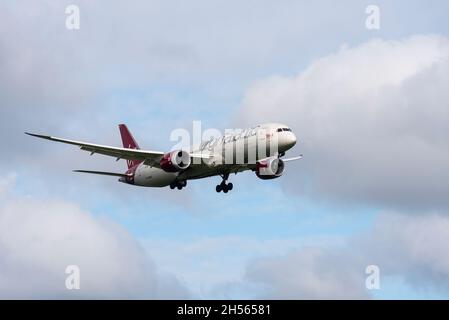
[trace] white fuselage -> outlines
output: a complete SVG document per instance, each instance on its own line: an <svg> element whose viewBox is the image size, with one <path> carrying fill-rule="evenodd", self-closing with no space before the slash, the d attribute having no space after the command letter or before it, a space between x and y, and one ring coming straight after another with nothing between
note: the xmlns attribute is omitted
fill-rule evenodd
<svg viewBox="0 0 449 320"><path fill-rule="evenodd" d="M192 149L194 153L201 154L204 158L199 158L205 165L193 162L188 169L178 172L167 172L157 167L143 164L138 165L135 171L132 183L139 186L156 187L165 187L177 180L181 181L206 177L227 173L252 170L257 162L268 157L276 156L284 153L295 145L296 141L296 137L289 127L278 123L270 123L242 130L235 130L233 134L226 135L203 142L198 146Z"/></svg>

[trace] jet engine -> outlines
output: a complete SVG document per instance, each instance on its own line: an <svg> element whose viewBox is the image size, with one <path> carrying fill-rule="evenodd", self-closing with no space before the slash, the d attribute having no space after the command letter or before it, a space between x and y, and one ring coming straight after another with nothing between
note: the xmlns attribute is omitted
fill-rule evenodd
<svg viewBox="0 0 449 320"><path fill-rule="evenodd" d="M261 179L268 180L268 179L272 179L280 177L283 173L285 165L284 163L285 162L280 159L276 157L272 157L267 159L261 160L256 163L256 169L255 171L257 176Z"/></svg>
<svg viewBox="0 0 449 320"><path fill-rule="evenodd" d="M163 158L160 161L160 166L164 171L169 172L178 172L186 169L190 166L191 162L190 154L186 151L178 150L179 151L174 151L164 154Z"/></svg>

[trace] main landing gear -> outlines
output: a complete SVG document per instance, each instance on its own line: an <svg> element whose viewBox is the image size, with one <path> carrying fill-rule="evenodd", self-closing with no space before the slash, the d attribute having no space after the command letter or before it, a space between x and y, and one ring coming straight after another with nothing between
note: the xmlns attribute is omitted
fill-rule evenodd
<svg viewBox="0 0 449 320"><path fill-rule="evenodd" d="M233 189L233 185L234 184L225 182L228 180L229 176L229 174L223 174L225 175L221 175L222 179L223 179L221 183L220 184L216 186L216 192L218 192L218 193L222 191L225 193L232 190Z"/></svg>
<svg viewBox="0 0 449 320"><path fill-rule="evenodd" d="M170 184L170 188L173 189L178 188L176 189L180 190L185 187L186 187L187 183L187 181L185 180L183 181L177 181L173 182Z"/></svg>

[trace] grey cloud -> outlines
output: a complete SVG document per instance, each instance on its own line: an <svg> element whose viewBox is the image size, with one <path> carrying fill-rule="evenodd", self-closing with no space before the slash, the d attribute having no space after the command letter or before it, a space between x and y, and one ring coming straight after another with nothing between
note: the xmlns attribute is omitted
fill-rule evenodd
<svg viewBox="0 0 449 320"><path fill-rule="evenodd" d="M372 261L376 261L386 274L402 276L410 285L425 289L437 289L446 294L449 294L449 259L446 246L449 240L449 218L444 214L431 213L421 216L409 216L392 212L386 212L376 220L371 230L366 234L354 238L354 250Z"/></svg>
<svg viewBox="0 0 449 320"><path fill-rule="evenodd" d="M426 217L388 212L379 216L370 230L349 238L344 245L334 246L320 246L304 247L288 254L269 258L262 258L255 260L249 264L243 281L259 285L262 290L261 298L282 299L365 299L373 297L371 292L365 288L366 275L365 270L368 265L377 265L380 270L380 289L392 279L399 278L404 280L406 284L417 290L437 293L445 295L449 295L449 261L447 257L447 244L449 240L449 218L445 215L432 214Z"/></svg>
<svg viewBox="0 0 449 320"><path fill-rule="evenodd" d="M29 157L29 151L46 151L20 134L27 129L74 136L91 129L96 129L89 138L105 138L97 132L106 132L113 121L127 121L123 117L129 105L115 105L117 95L136 88L144 92L154 85L188 86L188 90L206 92L228 99L230 94L237 95L246 83L275 66L284 69L294 64L303 65L305 57L311 57L336 45L344 38L340 30L323 26L314 16L318 16L332 25L340 26L348 38L357 34L366 36L365 30L351 27L365 14L363 6L354 1L353 5L332 6L333 10L322 10L329 2L309 4L292 1L282 5L267 2L264 6L250 2L236 6L226 0L212 5L207 0L188 4L184 1L164 2L139 2L132 5L117 1L65 1L57 2L45 0L31 3L23 1L1 3L0 18L2 25L0 32L0 87L1 105L0 132L9 150L9 157L0 157L3 164ZM65 29L65 5L77 3L81 10L81 31L72 32ZM130 113L146 110L149 115L160 110L137 97L136 107ZM321 34L321 39L326 39L310 47L310 34ZM154 128L160 128L160 123L149 116L147 121ZM177 102L170 107L186 112ZM203 107L209 112L214 106ZM191 120L187 112L186 118Z"/></svg>
<svg viewBox="0 0 449 320"><path fill-rule="evenodd" d="M245 280L263 285L262 293L258 298L279 299L368 299L369 295L365 288L363 269L355 256L346 255L342 256L339 250L328 248L315 248L309 247L282 257L262 258L255 261L247 267Z"/></svg>
<svg viewBox="0 0 449 320"><path fill-rule="evenodd" d="M353 34L365 33L363 29L348 28L357 21L355 13L363 14L363 9L355 0L353 6L333 6L333 10L322 10L328 2L309 4L292 1L282 4L274 4L268 1L263 5L251 1L246 3L222 1L213 4L208 1L197 1L190 3L183 1L136 1L132 5L119 1L57 1L41 0L31 2L25 1L3 2L0 6L0 68L0 90L2 114L2 134L7 134L19 124L26 127L38 122L43 129L65 128L76 123L99 121L111 107L109 99L115 92L135 88L145 91L153 85L171 84L175 86L187 86L189 90L204 91L224 97L239 94L243 84L260 75L267 66L299 60L307 52L309 56L313 55L314 46L303 46L310 41L310 29L323 33L332 43L340 41L341 33L333 28L325 28L313 15L317 15L333 24L346 25L343 31ZM79 5L81 12L81 29L75 32L65 29L65 7L69 4ZM144 105L140 109L147 109L152 107ZM8 141L17 140L8 135Z"/></svg>
<svg viewBox="0 0 449 320"><path fill-rule="evenodd" d="M347 204L358 203L414 209L427 209L444 208L448 207L449 173L446 166L449 161L449 108L449 40L442 36L416 36L400 41L373 40L353 48L344 47L336 53L315 61L296 77L273 77L255 84L247 93L242 107L247 121L257 119L261 121L282 121L291 125L300 138L296 151L305 154L305 158L287 169L288 188L291 192Z"/></svg>
<svg viewBox="0 0 449 320"><path fill-rule="evenodd" d="M430 212L425 215L412 215L405 212L386 211L379 214L368 228L349 236L315 237L308 239L304 237L269 240L247 237L226 237L202 238L187 242L175 240L148 240L143 243L166 270L183 277L192 289L199 287L202 294L222 299L241 297L267 299L370 299L376 296L387 297L396 294L398 279L411 295L426 293L441 297L449 296L449 260L446 253L449 239L449 218L447 214ZM370 291L366 289L365 283L367 276L365 268L370 265L377 265L380 269L380 291ZM203 274L201 270L211 271ZM224 256L226 262L221 261Z"/></svg>
<svg viewBox="0 0 449 320"><path fill-rule="evenodd" d="M121 227L105 218L94 216L73 204L53 199L34 199L30 197L18 197L10 192L14 180L12 176L0 179L1 192L0 225L0 296L4 298L58 298L62 299L79 298L189 298L189 292L173 275L160 273L150 258L135 240ZM81 290L68 291L65 286L65 270L68 265L76 265L80 266Z"/></svg>

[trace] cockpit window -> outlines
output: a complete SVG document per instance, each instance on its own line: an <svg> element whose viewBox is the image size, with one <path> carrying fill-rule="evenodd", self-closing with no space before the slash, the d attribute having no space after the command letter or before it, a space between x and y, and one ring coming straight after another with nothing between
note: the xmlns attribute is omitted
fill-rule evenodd
<svg viewBox="0 0 449 320"><path fill-rule="evenodd" d="M278 128L277 131L278 132L286 131L291 132L291 129L289 128Z"/></svg>
<svg viewBox="0 0 449 320"><path fill-rule="evenodd" d="M278 132L282 132L282 128L278 128L277 131Z"/></svg>

